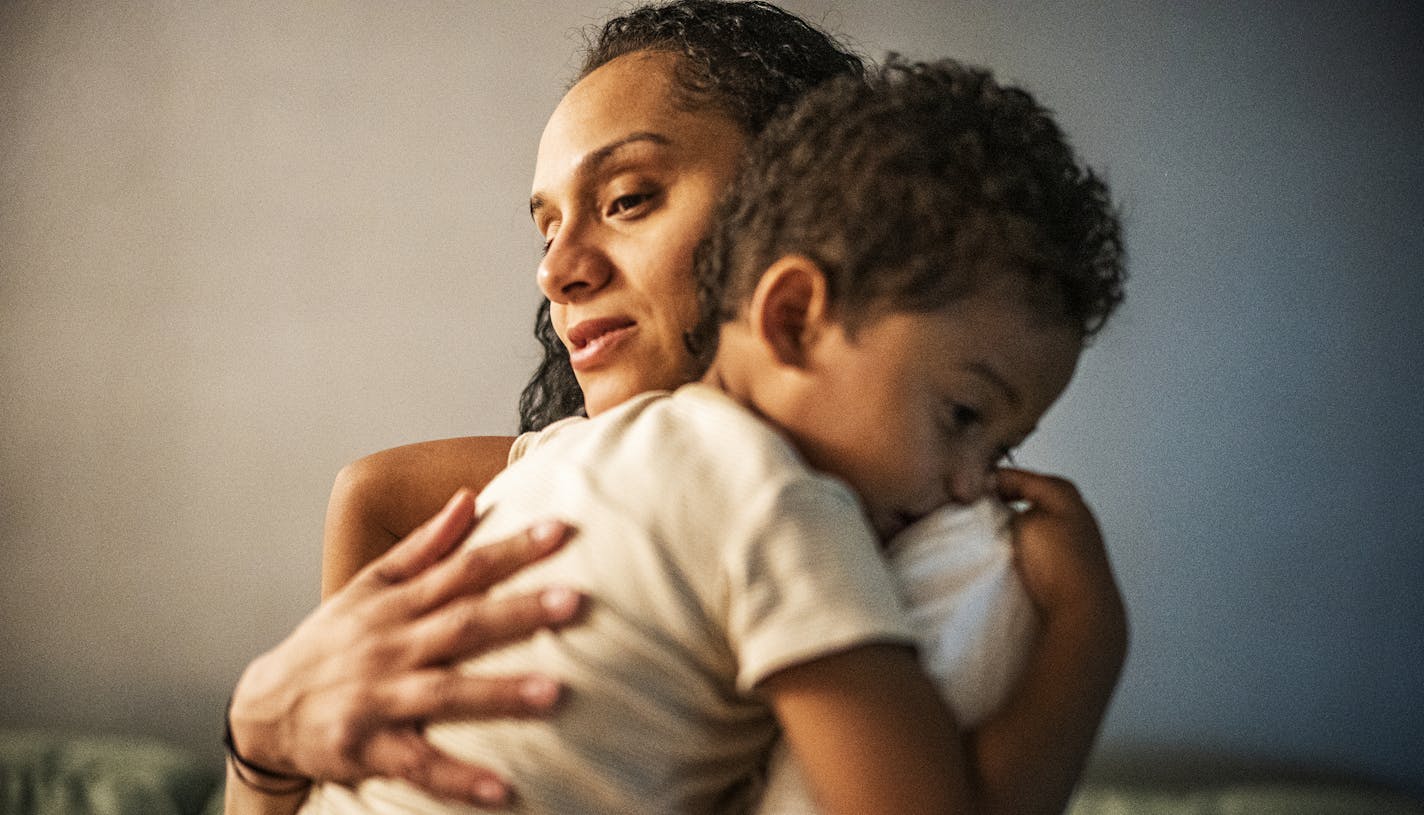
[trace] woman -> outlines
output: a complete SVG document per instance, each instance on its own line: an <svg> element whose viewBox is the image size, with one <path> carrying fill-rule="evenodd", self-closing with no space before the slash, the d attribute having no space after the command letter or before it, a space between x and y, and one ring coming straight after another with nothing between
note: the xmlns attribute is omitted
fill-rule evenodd
<svg viewBox="0 0 1424 815"><path fill-rule="evenodd" d="M397 775L445 796L491 803L509 793L500 780L429 753L419 738L420 722L437 718L548 710L558 692L548 681L525 677L476 690L434 667L507 636L571 618L578 600L556 589L499 610L482 607L478 591L509 570L557 546L567 532L554 527L504 545L490 564L443 556L471 522L468 496L460 493L439 516L386 555L382 552L441 496L463 485L478 487L502 467L512 439L464 439L402 448L366 459L344 472L335 489L328 521L323 584L331 594L366 562L376 559L277 649L253 663L233 695L232 737L245 758L281 775L230 766L229 811L291 811L300 799L301 776L350 781L372 775ZM525 427L539 427L576 409L580 390L589 414L600 412L643 390L679 386L693 371L682 337L696 314L690 258L744 145L777 106L829 75L858 70L859 62L801 21L770 7L695 0L630 13L607 24L584 65L583 76L620 55L650 51L677 55L656 62L672 73L677 92L661 108L676 113L635 132L616 132L595 121L581 134L542 143L531 209L547 246L539 283L554 305L540 311L540 332L548 356L521 403ZM1012 701L967 740L984 777L1007 787L1033 778L1023 810L1059 810L1080 770L1121 665L1124 645L1124 613L1103 554L1024 552L1023 578L1045 618L1045 637ZM633 85L608 90L604 108L622 112L641 90ZM477 619L468 631L448 618L453 605ZM571 340L571 356L551 329L556 325ZM440 648L419 648L433 638Z"/></svg>

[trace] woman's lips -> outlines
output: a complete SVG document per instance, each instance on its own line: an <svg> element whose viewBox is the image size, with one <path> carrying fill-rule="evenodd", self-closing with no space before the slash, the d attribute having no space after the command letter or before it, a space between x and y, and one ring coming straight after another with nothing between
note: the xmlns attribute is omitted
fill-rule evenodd
<svg viewBox="0 0 1424 815"><path fill-rule="evenodd" d="M569 352L571 367L576 371L588 370L603 364L613 355L616 349L632 332L635 327L634 320L624 317L590 319L579 323L571 328L568 335Z"/></svg>

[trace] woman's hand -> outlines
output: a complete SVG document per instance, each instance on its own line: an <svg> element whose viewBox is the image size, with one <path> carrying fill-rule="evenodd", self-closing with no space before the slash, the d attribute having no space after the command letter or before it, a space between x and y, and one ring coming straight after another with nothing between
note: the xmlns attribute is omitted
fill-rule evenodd
<svg viewBox="0 0 1424 815"><path fill-rule="evenodd" d="M465 676L452 667L459 661L545 627L568 622L577 614L582 597L569 589L551 588L535 594L493 601L484 596L489 587L557 549L572 533L563 523L544 523L515 538L477 548L457 548L475 523L472 496L462 489L437 515L363 570L347 585L306 618L286 640L248 665L235 690L230 715L234 746L245 760L278 773L346 784L377 776L404 779L440 797L493 805L507 800L508 786L491 772L450 758L430 745L421 733L426 722L452 718L538 715L550 711L559 696L560 686L550 678L532 675L494 679Z"/></svg>

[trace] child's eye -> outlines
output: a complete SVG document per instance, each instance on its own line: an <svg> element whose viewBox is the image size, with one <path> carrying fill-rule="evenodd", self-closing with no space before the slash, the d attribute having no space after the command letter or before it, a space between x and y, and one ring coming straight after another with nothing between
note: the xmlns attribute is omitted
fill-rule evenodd
<svg viewBox="0 0 1424 815"><path fill-rule="evenodd" d="M956 404L952 406L951 413L952 421L957 427L966 428L979 424L982 420L982 414L978 409L962 404Z"/></svg>
<svg viewBox="0 0 1424 815"><path fill-rule="evenodd" d="M982 423L982 413L977 409L964 404L950 403L939 422L946 435L956 435L973 428Z"/></svg>

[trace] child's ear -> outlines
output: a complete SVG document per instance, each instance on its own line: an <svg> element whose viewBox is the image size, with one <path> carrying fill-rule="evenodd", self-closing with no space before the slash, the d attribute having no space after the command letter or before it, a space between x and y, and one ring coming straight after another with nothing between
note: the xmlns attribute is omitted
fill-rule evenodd
<svg viewBox="0 0 1424 815"><path fill-rule="evenodd" d="M817 263L802 255L787 255L772 263L762 275L754 292L750 307L750 323L758 341L764 344L779 363L796 367L805 367L807 350L819 335L828 316L828 293L825 275Z"/></svg>

